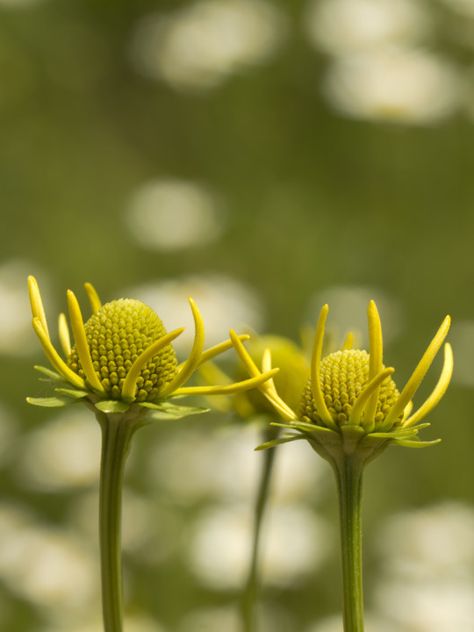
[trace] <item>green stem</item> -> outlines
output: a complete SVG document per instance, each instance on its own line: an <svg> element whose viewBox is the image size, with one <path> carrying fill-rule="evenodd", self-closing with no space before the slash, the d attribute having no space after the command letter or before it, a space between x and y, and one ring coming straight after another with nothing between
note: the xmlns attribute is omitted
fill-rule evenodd
<svg viewBox="0 0 474 632"><path fill-rule="evenodd" d="M121 536L121 511L123 478L125 465L130 443L135 427L124 415L114 414L107 415L102 413L97 415L102 431L102 447L99 496L99 530L101 565L102 597L104 632L122 632L123 628Z"/></svg>
<svg viewBox="0 0 474 632"><path fill-rule="evenodd" d="M265 451L263 455L263 462L254 512L254 522L253 529L252 548L249 569L241 600L241 613L244 632L255 632L257 624L256 619L256 607L259 589L259 575L258 571L262 524L265 511L268 499L276 450L277 449L273 448ZM278 430L272 428L264 430L262 443L274 439L278 434Z"/></svg>
<svg viewBox="0 0 474 632"><path fill-rule="evenodd" d="M334 466L338 485L343 581L344 609L344 632L364 632L364 616L362 570L362 542L361 519L361 504L363 461L355 455L344 455Z"/></svg>

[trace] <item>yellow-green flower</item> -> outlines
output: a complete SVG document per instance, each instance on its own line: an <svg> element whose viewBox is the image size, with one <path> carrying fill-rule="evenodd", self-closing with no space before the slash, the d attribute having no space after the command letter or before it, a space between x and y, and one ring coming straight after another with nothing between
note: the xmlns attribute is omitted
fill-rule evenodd
<svg viewBox="0 0 474 632"><path fill-rule="evenodd" d="M270 349L274 363L279 368L279 372L275 377L275 383L282 397L292 405L297 405L304 387L309 376L310 368L304 352L297 344L286 338L274 335L264 335L251 338L248 342L247 350L254 362L260 364L266 349ZM253 390L241 393L232 398L214 398L214 406L223 412L233 412L243 419L248 419L262 415L270 415L274 410L268 401L257 389ZM200 369L200 375L207 384L231 384L234 378L241 380L245 378L246 370L240 365L233 367L230 373L226 373L213 362L209 362Z"/></svg>
<svg viewBox="0 0 474 632"><path fill-rule="evenodd" d="M350 348L348 343L342 350L322 357L325 326L329 309L327 305L322 308L316 328L311 364L311 374L297 409L280 395L272 379L258 387L286 423L276 424L287 429L296 430L298 434L286 436L264 445L260 448L272 447L280 443L306 438L319 454L331 461L342 453L351 454L356 450L370 459L390 444L412 447L422 447L435 444L441 440L419 441L417 434L430 423L420 423L442 398L449 384L453 369L453 356L450 344L444 345L444 362L440 377L433 391L419 408L413 413L413 398L447 335L450 325L450 316L446 317L405 386L400 393L392 377L395 369L383 365L383 340L380 320L375 301L370 301L368 309L370 352ZM255 378L271 369L271 355L269 351L264 354L261 371L255 363L236 334L231 331L231 338L250 375Z"/></svg>
<svg viewBox="0 0 474 632"><path fill-rule="evenodd" d="M70 327L65 313L59 314L58 335L63 354L58 352L51 339L42 300L36 279L30 275L28 282L34 329L54 370L39 366L35 367L49 380L56 383L56 396L47 398L28 398L29 403L42 406L63 406L82 400L105 413L119 413L132 409L143 414L148 410L148 416L176 418L186 415L204 411L205 409L180 406L170 403L169 399L189 395L224 395L242 392L258 385L273 375L273 370L262 376L217 386L186 386L188 381L205 362L232 347L232 342L227 340L204 351L204 324L198 308L193 299L189 299L195 325L195 337L190 354L186 361L179 364L172 343L184 330L179 328L167 333L158 315L149 307L138 300L120 299L102 304L96 291L89 282L84 285L93 313L85 323L79 303L74 293L68 289L67 299ZM243 334L238 340L248 339Z"/></svg>

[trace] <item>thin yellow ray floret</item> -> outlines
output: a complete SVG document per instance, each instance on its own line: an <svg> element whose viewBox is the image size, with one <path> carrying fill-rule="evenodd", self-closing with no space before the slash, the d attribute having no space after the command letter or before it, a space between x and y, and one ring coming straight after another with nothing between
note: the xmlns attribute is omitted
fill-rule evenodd
<svg viewBox="0 0 474 632"><path fill-rule="evenodd" d="M394 368L389 367L383 370L369 381L358 397L351 411L349 421L353 424L359 424L360 422L368 401L373 395L373 394L378 392L380 386L385 379L394 373Z"/></svg>
<svg viewBox="0 0 474 632"><path fill-rule="evenodd" d="M188 298L193 316L195 327L195 332L193 344L189 357L182 365L175 378L160 392L160 396L169 395L188 381L199 365L203 350L205 335L203 318L196 304L192 298Z"/></svg>
<svg viewBox="0 0 474 632"><path fill-rule="evenodd" d="M66 317L64 313L60 313L58 320L58 333L61 346L66 357L69 357L71 350L71 343L69 329Z"/></svg>
<svg viewBox="0 0 474 632"><path fill-rule="evenodd" d="M384 421L384 425L393 422L398 416L402 414L405 407L412 399L431 365L436 355L444 341L448 333L451 322L449 314L444 320L435 335L417 366L407 382L400 395Z"/></svg>
<svg viewBox="0 0 474 632"><path fill-rule="evenodd" d="M81 389L85 389L85 383L82 378L71 370L57 352L45 331L41 321L38 317L34 317L32 322L34 330L38 337L45 353L48 359L57 371L68 381L77 388Z"/></svg>
<svg viewBox="0 0 474 632"><path fill-rule="evenodd" d="M71 290L67 290L67 300L71 326L76 344L76 348L81 365L87 380L92 388L103 394L105 391L93 366L92 360L84 326L83 319L79 304L75 295Z"/></svg>
<svg viewBox="0 0 474 632"><path fill-rule="evenodd" d="M292 420L296 419L296 414L278 395L275 389L272 390L268 385L267 380L259 386L262 393L282 417L284 420ZM235 332L236 331L230 330L230 337L239 356L252 377L257 377L262 374L257 366Z"/></svg>
<svg viewBox="0 0 474 632"><path fill-rule="evenodd" d="M202 386L184 387L176 389L173 393L173 396L182 395L216 395L225 394L229 395L249 390L258 386L278 373L279 369L275 368L268 372L259 374L260 375L242 381L227 385L213 386Z"/></svg>
<svg viewBox="0 0 474 632"><path fill-rule="evenodd" d="M348 350L353 349L355 342L355 336L353 332L352 331L348 331L345 337L344 341L342 345L341 350Z"/></svg>
<svg viewBox="0 0 474 632"><path fill-rule="evenodd" d="M213 358L228 350L232 348L233 346L232 340L228 339L209 348L202 353L197 368L199 368ZM246 334L242 334L238 336L241 341L245 341L250 339L250 335ZM184 362L177 367L180 369L184 366Z"/></svg>
<svg viewBox="0 0 474 632"><path fill-rule="evenodd" d="M102 303L98 294L94 286L91 283L87 282L83 284L90 303L93 314L97 313L102 306Z"/></svg>
<svg viewBox="0 0 474 632"><path fill-rule="evenodd" d="M178 328L162 337L147 348L140 355L134 362L130 368L125 378L122 388L122 398L127 401L132 401L135 397L137 386L137 381L140 374L146 363L162 349L168 345L184 331L184 328Z"/></svg>
<svg viewBox="0 0 474 632"><path fill-rule="evenodd" d="M29 296L33 318L38 318L40 321L44 331L48 338L50 337L44 308L38 284L36 278L31 275L28 278L28 288Z"/></svg>
<svg viewBox="0 0 474 632"><path fill-rule="evenodd" d="M375 302L371 300L368 307L369 353L369 380L371 380L382 371L383 365L383 340L381 323L379 314ZM367 405L365 415L366 421L370 423L374 421L377 407L379 388L380 383L374 390Z"/></svg>
<svg viewBox="0 0 474 632"><path fill-rule="evenodd" d="M317 410L322 420L331 428L336 429L336 425L325 402L324 395L321 388L320 377L320 369L321 359L326 322L329 310L329 307L326 303L321 309L318 321L316 327L311 364L311 385L313 397L316 405Z"/></svg>
<svg viewBox="0 0 474 632"><path fill-rule="evenodd" d="M415 425L420 421L437 405L444 395L449 385L452 376L454 364L453 361L453 352L450 344L446 343L444 347L444 359L442 371L439 379L435 387L429 396L413 415L408 417L403 423L403 427L409 427Z"/></svg>

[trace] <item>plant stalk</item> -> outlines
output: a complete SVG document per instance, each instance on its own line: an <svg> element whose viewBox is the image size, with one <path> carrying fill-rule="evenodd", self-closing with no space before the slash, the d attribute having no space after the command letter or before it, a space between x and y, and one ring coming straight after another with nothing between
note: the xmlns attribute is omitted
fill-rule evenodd
<svg viewBox="0 0 474 632"><path fill-rule="evenodd" d="M99 532L101 567L102 601L104 632L123 632L123 597L122 574L121 533L122 493L124 469L132 435L135 429L134 425L122 415L101 413L97 415L102 431L102 447L99 494Z"/></svg>
<svg viewBox="0 0 474 632"><path fill-rule="evenodd" d="M248 573L242 596L241 605L241 613L244 632L255 632L257 628L256 606L257 606L259 590L259 570L261 535L263 520L270 491L271 482L275 458L276 448L265 450L263 456L263 462L255 505L252 544L251 554ZM272 428L264 430L262 443L274 439L278 434L278 430Z"/></svg>
<svg viewBox="0 0 474 632"><path fill-rule="evenodd" d="M342 456L334 466L337 480L339 503L342 564L343 578L343 592L344 606L343 610L344 632L364 632L364 616L362 566L362 544L361 511L362 478L364 463L356 454Z"/></svg>

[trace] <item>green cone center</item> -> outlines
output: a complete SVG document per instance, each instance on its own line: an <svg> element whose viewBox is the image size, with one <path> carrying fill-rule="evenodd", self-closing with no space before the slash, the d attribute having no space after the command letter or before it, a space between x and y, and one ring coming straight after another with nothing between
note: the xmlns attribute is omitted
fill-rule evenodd
<svg viewBox="0 0 474 632"><path fill-rule="evenodd" d="M320 369L321 387L326 405L334 421L340 426L349 422L349 415L358 397L369 381L369 354L363 350L343 350L328 355L322 360ZM389 376L384 381L379 389L375 418L375 424L382 422L399 396L399 392L393 379ZM325 425L318 412L312 393L311 382L308 381L302 398L300 414L302 418L319 425Z"/></svg>
<svg viewBox="0 0 474 632"><path fill-rule="evenodd" d="M128 299L118 299L105 304L85 323L85 330L94 368L108 396L114 399L120 399L122 386L130 367L145 349L167 333L162 321L153 310L138 300ZM138 377L136 399L140 401L153 401L163 386L172 380L176 373L177 361L175 351L171 345L167 345L146 363ZM68 361L70 368L85 379L84 373L75 346L71 352Z"/></svg>

